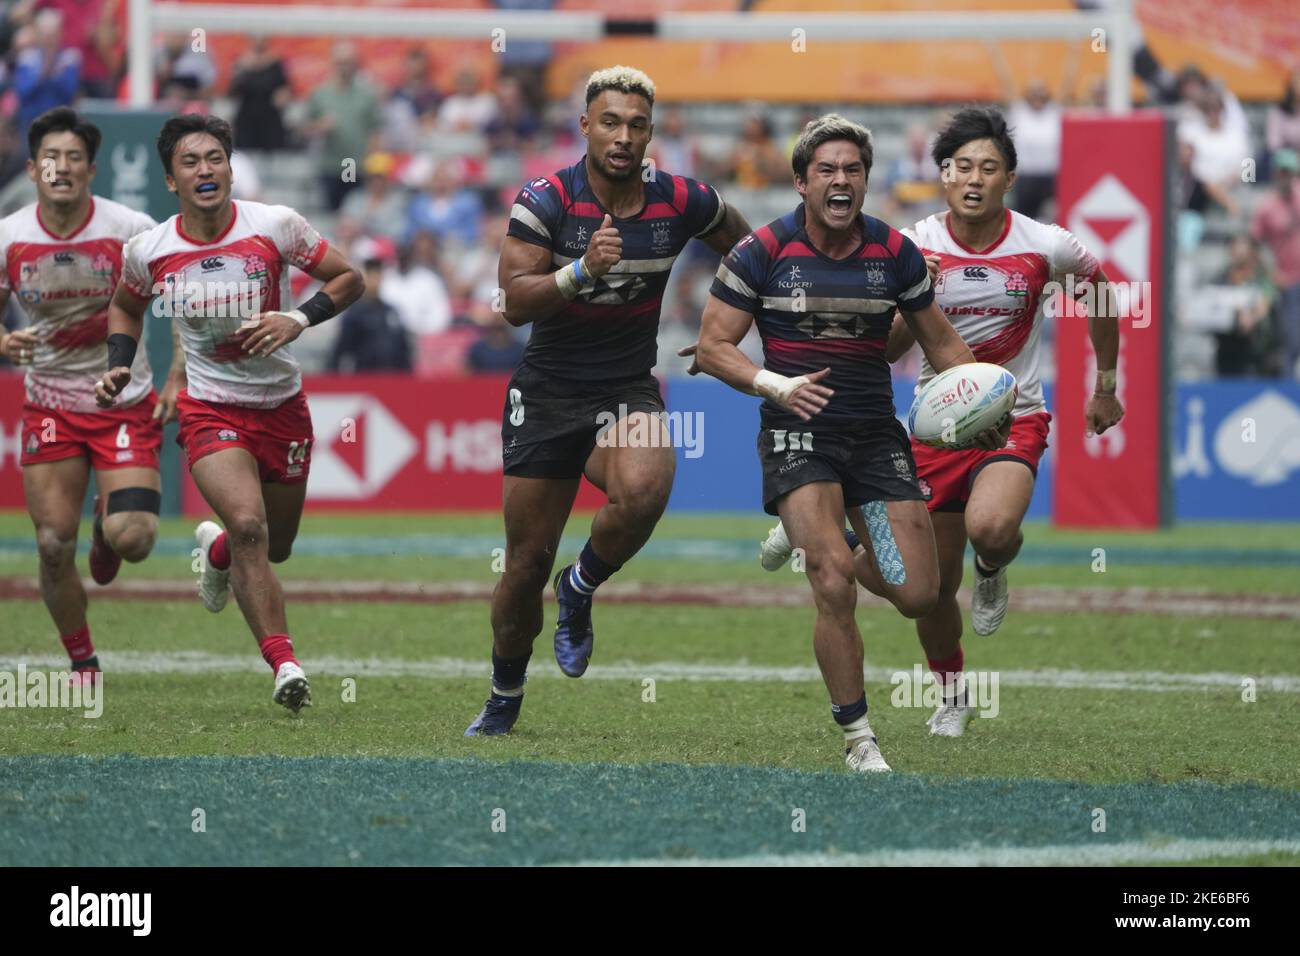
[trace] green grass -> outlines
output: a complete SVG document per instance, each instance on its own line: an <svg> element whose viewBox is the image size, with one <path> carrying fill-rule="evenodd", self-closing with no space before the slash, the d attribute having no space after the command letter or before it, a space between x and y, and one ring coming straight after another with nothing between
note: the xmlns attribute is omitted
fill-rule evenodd
<svg viewBox="0 0 1300 956"><path fill-rule="evenodd" d="M1047 846L1094 840L1300 840L1300 766L1290 751L1300 719L1300 692L1260 689L1254 703L1243 702L1235 678L1300 677L1300 631L1292 620L1154 615L1013 613L994 638L965 637L968 670L1227 674L1209 690L1068 689L1004 682L996 719L977 720L959 741L928 738L925 709L895 707L881 669L909 671L921 659L913 625L888 609L860 609L873 726L897 776L866 781L843 772L842 747L811 652L812 606L771 609L607 604L596 609L597 647L590 676L577 682L559 676L551 659L552 604L536 649L523 717L512 737L477 741L461 735L486 696L490 634L485 601L437 605L289 602L289 619L298 654L312 676L315 706L296 719L270 703L271 680L234 605L215 617L194 601L96 601L91 591L90 622L107 673L102 718L59 709L0 709L0 830L18 837L0 846L3 863L495 863L714 858L776 853L868 853L950 846L953 828L983 846ZM1082 587L1131 585L1300 594L1300 545L1296 527L1194 526L1151 535L1077 533L1032 526L1011 583ZM286 578L492 581L490 548L479 558L297 554L283 569ZM422 541L499 535L496 517L308 517L303 535ZM764 574L751 559L687 559L679 556L638 559L619 578L625 580L808 588L800 574ZM0 660L57 659L62 654L42 604L16 599L0 614ZM756 545L769 521L760 516L666 519L655 540ZM809 669L808 680L675 680L663 670L667 663ZM373 658L391 663L470 662L449 676L374 676L346 662ZM230 659L244 670L140 673L146 654L165 665L189 652ZM178 552L123 571L127 578L191 578L187 556ZM1300 854L1280 849L1205 857L1207 864L1296 865ZM1235 565L1174 563L1223 548L1261 554ZM32 575L28 556L0 548L0 575ZM0 542L29 534L25 516L0 515ZM803 806L820 829L790 834L790 807ZM490 812L501 805L511 814L510 835L490 832ZM196 805L208 809L209 833L192 834L189 813ZM1108 833L1091 834L1087 812L1107 807ZM1109 548L1106 574L1088 569L1092 546ZM163 538L183 536L190 524L168 521ZM1081 567L1054 560L1077 546ZM643 701L644 678L656 680L654 703ZM1268 564L1276 553L1297 554L1297 564ZM1147 555L1148 564L1124 564L1115 554ZM355 701L344 701L344 680L355 678Z"/></svg>
<svg viewBox="0 0 1300 956"><path fill-rule="evenodd" d="M1025 527L1026 543L1014 570L1014 582L1021 586L1052 585L1084 588L1145 587L1300 594L1300 525L1190 525L1153 533L1121 531L1059 531L1039 522ZM324 516L308 514L303 521L296 555L277 570L286 579L360 578L390 581L492 581L504 534L499 515L404 515ZM757 565L757 546L773 522L765 516L671 515L664 518L647 548L620 576L620 580L659 583L734 583L781 587L805 587L801 576L790 571L769 575ZM191 578L193 520L169 519L160 524L160 545L146 563L123 569L123 579ZM34 576L36 563L30 520L24 513L0 512L0 576ZM573 516L560 555L579 551L590 523L590 514ZM1194 563L1227 550L1233 554L1213 563ZM1098 572L1096 548L1104 549L1104 572ZM83 534L81 567L88 543Z"/></svg>

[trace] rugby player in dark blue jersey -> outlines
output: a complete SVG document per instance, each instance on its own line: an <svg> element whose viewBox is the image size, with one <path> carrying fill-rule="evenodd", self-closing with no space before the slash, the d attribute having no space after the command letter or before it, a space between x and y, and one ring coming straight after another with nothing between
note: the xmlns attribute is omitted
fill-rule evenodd
<svg viewBox="0 0 1300 956"><path fill-rule="evenodd" d="M661 302L673 261L693 236L724 255L750 228L707 184L642 165L652 134L653 82L641 71L617 66L590 76L580 128L588 143L586 156L573 166L527 183L516 197L498 267L506 320L516 326L534 323L526 352L509 384L503 416L503 500L507 541L504 572L492 596L493 674L491 695L466 736L508 733L519 715L531 645L543 627L542 594L554 564L560 539L583 474L609 499L593 519L590 536L575 562L561 569L554 580L558 603L555 654L562 671L575 678L585 672L594 644L591 609L593 592L644 546L667 503L676 460L661 414L664 407L653 369Z"/></svg>
<svg viewBox="0 0 1300 956"><path fill-rule="evenodd" d="M808 123L793 152L794 186L804 201L792 212L742 238L720 265L703 318L697 358L700 368L737 389L764 397L758 441L765 511L779 515L794 547L802 549L817 608L813 647L831 698L833 716L844 731L848 766L860 771L889 770L867 720L862 641L855 621L856 591L854 560L842 526L846 512L871 561L870 590L887 598L909 619L928 613L937 602L939 577L934 537L917 479L908 436L896 419L885 349L894 313L899 310L936 372L975 359L936 304L925 260L912 242L881 221L861 214L872 158L870 135L864 128L832 113ZM764 346L764 368L758 369L737 347L756 320Z"/></svg>

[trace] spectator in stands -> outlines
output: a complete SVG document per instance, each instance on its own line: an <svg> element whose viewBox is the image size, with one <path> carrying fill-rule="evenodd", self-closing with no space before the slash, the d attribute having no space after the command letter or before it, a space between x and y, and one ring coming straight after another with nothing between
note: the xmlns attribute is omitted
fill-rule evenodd
<svg viewBox="0 0 1300 956"><path fill-rule="evenodd" d="M20 31L14 45L21 48L16 58L13 85L18 98L17 120L20 128L26 130L35 117L52 108L72 105L79 89L81 70L81 51L65 44L62 37L62 15L58 10L44 9L36 13L29 32Z"/></svg>
<svg viewBox="0 0 1300 956"><path fill-rule="evenodd" d="M25 138L20 135L12 119L0 117L0 187L4 186L20 173L25 171L28 154L28 148Z"/></svg>
<svg viewBox="0 0 1300 956"><path fill-rule="evenodd" d="M329 371L353 373L393 371L410 372L412 365L411 349L406 330L397 311L383 299L381 288L384 272L384 262L374 250L362 261L365 289L361 298L341 314L341 325L328 362Z"/></svg>
<svg viewBox="0 0 1300 956"><path fill-rule="evenodd" d="M38 7L60 11L63 18L63 39L67 46L77 49L81 55L80 93L90 97L112 99L115 94L117 68L121 59L118 47L117 17L119 0L40 0Z"/></svg>
<svg viewBox="0 0 1300 956"><path fill-rule="evenodd" d="M1235 307L1232 328L1216 333L1216 372L1221 376L1276 375L1280 370L1281 356L1278 352L1273 317L1275 289L1260 258L1258 246L1249 236L1234 237L1230 245L1230 260L1225 272L1219 277L1218 285L1236 290L1252 289L1254 293L1245 298Z"/></svg>
<svg viewBox="0 0 1300 956"><path fill-rule="evenodd" d="M209 100L217 76L216 67L206 50L206 46L186 31L168 35L158 53L155 68L159 97L179 102Z"/></svg>
<svg viewBox="0 0 1300 956"><path fill-rule="evenodd" d="M370 150L371 140L378 130L381 117L379 98L370 80L359 72L356 48L351 42L341 41L335 45L333 52L334 77L317 87L310 97L304 133L318 143L318 171L329 210L338 211L347 193L360 185L363 175L357 164Z"/></svg>
<svg viewBox="0 0 1300 956"><path fill-rule="evenodd" d="M1300 183L1300 157L1295 150L1282 149L1273 156L1274 183L1269 193L1255 208L1251 224L1251 237L1269 247L1273 260L1273 276L1278 295L1278 315L1282 344L1282 373L1288 377L1300 377L1297 362L1300 358Z"/></svg>
<svg viewBox="0 0 1300 956"><path fill-rule="evenodd" d="M474 373L507 373L513 371L522 357L526 345L517 336L514 329L506 322L503 312L494 311L487 302L475 302L472 318L479 329L479 337L470 347L466 356L467 371Z"/></svg>
<svg viewBox="0 0 1300 956"><path fill-rule="evenodd" d="M0 57L6 57L18 46L17 39L23 28L29 26L36 7L36 0L6 0L0 12Z"/></svg>
<svg viewBox="0 0 1300 956"><path fill-rule="evenodd" d="M422 47L415 47L408 51L404 63L404 78L402 84L393 91L393 97L404 101L409 104L414 115L418 118L437 113L442 99L441 95L431 78L432 69L427 50Z"/></svg>
<svg viewBox="0 0 1300 956"><path fill-rule="evenodd" d="M909 226L935 211L941 204L938 169L929 154L929 137L926 127L921 124L914 124L907 129L905 151L890 165L884 179L884 219L900 228Z"/></svg>
<svg viewBox="0 0 1300 956"><path fill-rule="evenodd" d="M498 284L497 270L501 247L507 231L508 218L499 213L488 213L481 216L480 231L481 241L466 249L444 249L438 271L448 286L457 320L471 318L473 304L477 302L491 303Z"/></svg>
<svg viewBox="0 0 1300 956"><path fill-rule="evenodd" d="M687 132L683 113L680 107L660 108L656 115L654 135L647 150L658 168L668 170L675 174L695 178L699 175L698 148L693 138Z"/></svg>
<svg viewBox="0 0 1300 956"><path fill-rule="evenodd" d="M1280 101L1270 106L1266 118L1266 128L1265 141L1270 155L1282 149L1289 149L1300 153L1300 68L1295 68L1289 73L1286 88Z"/></svg>
<svg viewBox="0 0 1300 956"><path fill-rule="evenodd" d="M440 132L483 132L496 113L496 98L489 92L482 90L479 75L474 69L466 67L457 72L455 83L455 92L444 101L439 108L437 125Z"/></svg>
<svg viewBox="0 0 1300 956"><path fill-rule="evenodd" d="M427 53L422 47L416 47L408 51L403 63L404 74L402 83L394 88L384 106L382 146L389 152L408 153L418 150L422 131L435 127L440 95L430 81L430 67Z"/></svg>
<svg viewBox="0 0 1300 956"><path fill-rule="evenodd" d="M413 199L408 209L405 235L409 237L420 231L428 231L440 240L450 239L466 247L472 246L478 239L478 231L482 202L477 192L463 186L458 161L444 158L436 163L424 190Z"/></svg>
<svg viewBox="0 0 1300 956"><path fill-rule="evenodd" d="M408 203L406 194L392 182L396 163L392 155L385 152L375 152L366 157L363 167L365 175L363 188L349 193L344 200L340 210L341 216L354 222L363 235L380 236L395 240L402 234Z"/></svg>
<svg viewBox="0 0 1300 956"><path fill-rule="evenodd" d="M235 64L228 94L238 102L234 125L235 144L238 148L248 150L280 150L288 145L282 111L293 99L285 66L280 58L271 52L269 38L263 34L254 37L250 47Z"/></svg>
<svg viewBox="0 0 1300 956"><path fill-rule="evenodd" d="M485 127L491 149L497 152L519 152L528 148L540 129L540 123L526 102L519 81L513 76L501 76L497 82L495 114Z"/></svg>
<svg viewBox="0 0 1300 956"><path fill-rule="evenodd" d="M739 187L747 189L760 189L779 184L789 185L792 175L790 165L775 141L771 124L767 117L756 109L751 109L744 119L740 136L729 158L728 178L734 180Z"/></svg>
<svg viewBox="0 0 1300 956"><path fill-rule="evenodd" d="M1192 167L1194 151L1190 143L1180 141L1177 146L1178 165L1174 181L1174 198L1176 207L1179 211L1176 224L1177 242L1181 251L1190 252L1198 246L1204 231L1204 217L1211 204L1210 197L1203 184L1197 179Z"/></svg>
<svg viewBox="0 0 1300 956"><path fill-rule="evenodd" d="M445 285L428 263L436 261L436 239L428 233L417 233L409 243L399 248L396 268L385 269L380 290L381 297L397 309L403 325L413 335L420 336L439 333L450 327L452 320L451 304Z"/></svg>
<svg viewBox="0 0 1300 956"><path fill-rule="evenodd" d="M1229 216L1236 217L1241 210L1234 193L1242 182L1243 163L1250 151L1248 140L1241 130L1227 121L1223 91L1211 86L1203 95L1199 112L1187 118L1178 125L1178 140L1191 146L1191 172L1201 184L1210 198L1224 209Z"/></svg>
<svg viewBox="0 0 1300 956"><path fill-rule="evenodd" d="M1007 115L1018 157L1013 209L1033 219L1042 219L1055 199L1056 178L1060 163L1061 113L1059 106L1053 102L1043 81L1035 80L1028 84L1024 99L1012 104Z"/></svg>

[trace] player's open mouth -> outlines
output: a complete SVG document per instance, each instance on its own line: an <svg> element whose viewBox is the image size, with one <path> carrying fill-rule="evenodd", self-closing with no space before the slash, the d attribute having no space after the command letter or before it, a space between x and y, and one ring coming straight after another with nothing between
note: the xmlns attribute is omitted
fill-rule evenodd
<svg viewBox="0 0 1300 956"><path fill-rule="evenodd" d="M828 197L827 206L832 212L840 215L849 214L852 208L852 199L851 195L843 193L836 193Z"/></svg>
<svg viewBox="0 0 1300 956"><path fill-rule="evenodd" d="M963 194L962 204L969 207L979 206L982 202L982 194L972 191L970 191Z"/></svg>
<svg viewBox="0 0 1300 956"><path fill-rule="evenodd" d="M71 188L72 184L71 180L63 178L59 178L54 180L51 184L52 188Z"/></svg>
<svg viewBox="0 0 1300 956"><path fill-rule="evenodd" d="M632 159L631 154L618 152L609 154L609 160L610 164L618 168L625 168L631 165Z"/></svg>
<svg viewBox="0 0 1300 956"><path fill-rule="evenodd" d="M216 183L204 183L199 185L196 190L199 194L209 194L217 191L218 187Z"/></svg>

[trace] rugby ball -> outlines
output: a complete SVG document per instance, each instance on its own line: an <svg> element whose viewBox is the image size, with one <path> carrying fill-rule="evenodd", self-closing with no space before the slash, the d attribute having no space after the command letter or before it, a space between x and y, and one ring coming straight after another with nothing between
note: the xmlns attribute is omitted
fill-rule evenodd
<svg viewBox="0 0 1300 956"><path fill-rule="evenodd" d="M913 437L922 444L937 448L960 449L972 447L975 437L985 430L997 426L1014 407L1018 391L1017 381L1010 372L998 365L978 362L952 367L934 376L916 395L907 420Z"/></svg>

